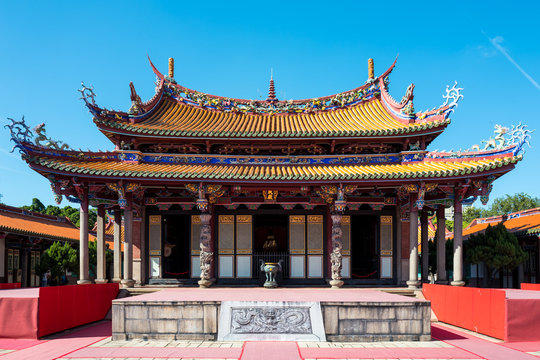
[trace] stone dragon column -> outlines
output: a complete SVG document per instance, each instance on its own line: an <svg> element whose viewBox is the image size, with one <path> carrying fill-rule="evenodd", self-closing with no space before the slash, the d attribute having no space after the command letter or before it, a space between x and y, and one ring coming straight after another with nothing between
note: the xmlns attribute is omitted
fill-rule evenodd
<svg viewBox="0 0 540 360"><path fill-rule="evenodd" d="M331 288L336 289L342 287L344 283L342 279L341 270L342 272L342 231L341 226L342 216L339 212L331 215L332 223L332 251L330 254L331 263L332 279L330 282Z"/></svg>
<svg viewBox="0 0 540 360"><path fill-rule="evenodd" d="M211 224L212 216L209 212L209 205L208 200L205 198L202 184L199 188L199 196L196 202L197 207L201 212L200 218L201 222L200 239L200 268L201 270L200 279L198 282L200 288L208 288L213 284L211 271L214 258L214 254L212 250Z"/></svg>
<svg viewBox="0 0 540 360"><path fill-rule="evenodd" d="M331 216L332 224L332 231L331 235L332 245L332 252L330 253L331 267L332 274L331 275L332 279L330 282L331 288L336 289L341 288L345 282L342 279L342 230L341 226L342 218L342 214L345 210L346 204L343 186L340 186L337 192L337 197L334 204L334 212Z"/></svg>

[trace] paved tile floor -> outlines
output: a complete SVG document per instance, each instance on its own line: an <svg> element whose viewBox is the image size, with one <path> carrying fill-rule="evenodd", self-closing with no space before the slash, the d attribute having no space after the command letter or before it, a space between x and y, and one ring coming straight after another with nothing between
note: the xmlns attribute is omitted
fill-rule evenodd
<svg viewBox="0 0 540 360"><path fill-rule="evenodd" d="M464 330L438 323L432 323L432 341L418 342L341 343L319 342L259 342L253 341L239 342L189 341L111 341L111 325L109 321L102 321L42 340L0 339L0 360L21 359L60 359L64 360L77 359L138 360L157 359L191 359L195 360L210 359L216 360L223 359L245 360L266 359L278 360L371 359L478 359L503 360L540 359L540 342L506 343Z"/></svg>

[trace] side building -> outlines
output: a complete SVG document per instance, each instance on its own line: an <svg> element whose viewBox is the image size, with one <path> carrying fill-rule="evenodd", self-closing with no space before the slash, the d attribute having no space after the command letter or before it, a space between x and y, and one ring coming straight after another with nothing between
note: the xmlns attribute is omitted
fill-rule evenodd
<svg viewBox="0 0 540 360"><path fill-rule="evenodd" d="M540 283L540 208L534 208L502 215L475 219L463 230L463 239L466 241L473 235L485 232L488 226L495 226L502 222L508 231L516 236L522 249L527 253L527 257L524 263L513 271L506 270L500 278L501 282L499 286L519 288L521 283ZM482 265L474 265L470 265L470 283L474 285L482 285L485 280L486 271Z"/></svg>
<svg viewBox="0 0 540 360"><path fill-rule="evenodd" d="M418 221L427 228L428 213L437 213L437 224L444 224L444 208L453 205L456 218L453 284L463 285L462 265L461 206L479 196L486 202L495 179L512 170L521 157L522 148L529 134L522 126L497 133L496 139L482 150L478 147L463 152L434 152L426 150L430 143L444 131L462 95L456 85L447 89L444 104L430 111L415 111L412 84L399 102L388 93L389 76L396 63L377 78L370 58L367 82L353 90L316 99L280 101L276 97L272 78L267 100L241 100L210 95L183 87L174 80L174 63L170 58L168 75L163 75L150 63L157 78L156 94L147 102L142 102L131 82L131 108L126 112L109 110L96 104L93 89L84 86L80 91L97 127L116 146L112 152L75 151L47 137L43 126L37 127L35 136L26 124L14 121L9 125L13 139L30 167L48 179L56 197L80 203L81 219L86 219L89 205L96 206L102 223L106 210L115 213L116 224L124 223L124 255L123 284L198 284L203 287L218 284L257 284L261 277L261 262L282 263L281 284L314 285L401 285L418 286ZM88 282L87 229L81 227L81 283ZM439 263L438 280L447 281L444 260L445 228L441 227L437 232ZM104 259L98 255L97 281L104 281ZM104 231L97 230L98 249L104 249Z"/></svg>
<svg viewBox="0 0 540 360"><path fill-rule="evenodd" d="M40 274L36 273L36 265L40 263L41 256L55 241L68 242L77 248L79 240L79 229L65 217L59 217L23 210L19 208L0 204L0 288L15 287L35 287L43 285Z"/></svg>

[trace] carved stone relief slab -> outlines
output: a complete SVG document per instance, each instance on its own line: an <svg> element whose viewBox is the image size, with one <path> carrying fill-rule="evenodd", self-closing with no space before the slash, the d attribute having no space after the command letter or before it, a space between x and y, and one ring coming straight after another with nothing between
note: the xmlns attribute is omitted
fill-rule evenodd
<svg viewBox="0 0 540 360"><path fill-rule="evenodd" d="M220 319L218 327L218 341L268 340L307 341L325 341L325 335L320 303L316 302L252 301L223 301L221 304Z"/></svg>

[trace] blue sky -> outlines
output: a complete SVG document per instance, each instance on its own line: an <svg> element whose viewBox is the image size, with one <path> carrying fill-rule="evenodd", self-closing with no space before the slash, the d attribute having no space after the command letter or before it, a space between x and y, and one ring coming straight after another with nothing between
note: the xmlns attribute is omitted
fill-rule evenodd
<svg viewBox="0 0 540 360"><path fill-rule="evenodd" d="M273 69L277 96L281 99L311 98L345 91L363 84L367 77L367 58L374 57L376 74L384 72L399 53L399 60L391 78L390 93L399 100L411 82L415 83L415 109L422 110L441 105L446 86L457 80L464 94L447 130L430 146L430 150L467 148L492 136L494 124L509 126L522 122L540 130L537 106L540 102L540 31L537 25L540 2L477 1L473 2L321 2L313 1L281 2L201 2L155 1L29 2L1 1L0 8L0 123L5 124L7 116L19 120L23 115L32 126L45 122L48 136L69 143L73 148L113 150L113 146L96 128L77 91L81 81L94 86L97 103L103 107L126 110L130 107L128 82L132 81L144 101L153 95L155 78L148 64L147 54L162 72L167 72L167 58L175 58L175 80L190 88L227 97L266 98L270 69ZM0 129L0 191L4 203L17 206L28 204L36 196L47 204L54 204L48 181L30 169L11 148L8 130ZM532 147L513 171L495 182L491 198L523 191L540 198L539 135L539 130L532 137Z"/></svg>

